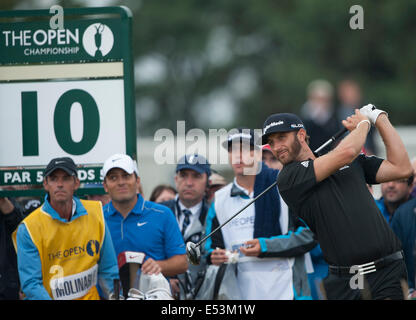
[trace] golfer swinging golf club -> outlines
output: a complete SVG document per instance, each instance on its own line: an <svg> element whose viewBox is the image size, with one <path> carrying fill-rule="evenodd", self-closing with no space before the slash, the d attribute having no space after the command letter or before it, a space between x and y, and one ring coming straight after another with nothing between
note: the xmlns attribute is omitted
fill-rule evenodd
<svg viewBox="0 0 416 320"><path fill-rule="evenodd" d="M372 105L366 105L341 123L351 132L331 151L319 157L315 156L305 141L307 133L302 122L296 115L287 113L275 114L268 117L264 124L262 140L263 144L268 143L276 157L284 166L277 179L278 186L283 198L293 212L305 221L317 237L329 267L329 276L323 281L327 299L359 299L363 298L382 299L404 299L404 294L400 282L408 280L400 243L381 214L367 188L365 183L373 184L393 180L408 178L413 172L404 144L389 120L386 112L378 109ZM372 123L377 128L386 148L387 159L382 159L374 156L368 157L360 153ZM351 281L360 277L363 281Z"/></svg>
<svg viewBox="0 0 416 320"><path fill-rule="evenodd" d="M214 234L223 228L227 224L240 214L247 208L259 199L264 196L267 192L271 190L277 185L277 181L274 182L234 214L224 222L213 230L209 234L204 236L201 240L196 243L190 241L186 243L186 251L188 260L191 264L198 265L200 262L201 256L201 252L199 248L202 244ZM315 155L319 155L320 151L324 149L339 139L343 135L349 130L344 128L337 132L327 141L315 150L314 153Z"/></svg>

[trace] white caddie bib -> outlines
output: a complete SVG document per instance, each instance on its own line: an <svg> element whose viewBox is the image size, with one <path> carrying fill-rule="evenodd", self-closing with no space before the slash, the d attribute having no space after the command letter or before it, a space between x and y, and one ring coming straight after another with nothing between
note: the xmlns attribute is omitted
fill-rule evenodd
<svg viewBox="0 0 416 320"><path fill-rule="evenodd" d="M251 300L261 299L262 300L293 300L293 282L292 267L294 263L294 258L264 258L248 257L240 254L238 262L238 272L237 277L242 299ZM222 232L225 245L225 248L232 251L237 250L245 242L253 239L255 212L255 206L251 205L235 218L222 228ZM253 199L250 198L243 198L239 196L229 197L229 191L225 190L223 194L216 193L215 209L217 214L218 223L222 224L237 211ZM281 228L287 230L288 219L281 219L281 222L285 221L286 225ZM281 213L288 214L287 210ZM220 195L228 196L223 198Z"/></svg>

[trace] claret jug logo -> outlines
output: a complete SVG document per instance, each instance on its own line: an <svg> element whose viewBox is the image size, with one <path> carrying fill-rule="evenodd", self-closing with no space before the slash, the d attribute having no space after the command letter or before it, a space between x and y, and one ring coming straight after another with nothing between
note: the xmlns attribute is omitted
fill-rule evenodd
<svg viewBox="0 0 416 320"><path fill-rule="evenodd" d="M90 56L97 58L101 58L105 56L110 52L113 47L114 43L114 38L113 33L110 28L106 25L101 23L96 23L89 26L85 31L82 38L82 43L85 50Z"/></svg>
<svg viewBox="0 0 416 320"><path fill-rule="evenodd" d="M87 243L86 250L88 254L88 255L93 256L96 254L98 254L100 249L100 243L96 240L91 240Z"/></svg>

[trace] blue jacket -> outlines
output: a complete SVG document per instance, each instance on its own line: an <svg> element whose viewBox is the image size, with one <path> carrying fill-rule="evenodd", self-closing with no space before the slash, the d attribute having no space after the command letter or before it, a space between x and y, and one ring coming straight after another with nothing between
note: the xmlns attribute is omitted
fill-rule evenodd
<svg viewBox="0 0 416 320"><path fill-rule="evenodd" d="M400 206L395 212L393 217L391 226L393 230L400 240L402 244L402 248L404 252L405 257L405 261L408 273L408 278L409 288L415 289L415 254L416 228L416 198L413 198Z"/></svg>
<svg viewBox="0 0 416 320"><path fill-rule="evenodd" d="M390 214L387 209L384 202L384 198L382 196L380 199L376 200L375 201L382 214L386 220L389 224L391 227L393 215L390 215Z"/></svg>
<svg viewBox="0 0 416 320"><path fill-rule="evenodd" d="M203 235L205 222L207 214L209 207L206 199L204 198L202 201L202 206L199 215L199 219L201 226L201 230L197 229L184 239L185 244L189 241L196 243L201 239ZM181 214L177 199L174 199L160 203L160 205L163 205L169 208L173 213L176 219L178 220Z"/></svg>

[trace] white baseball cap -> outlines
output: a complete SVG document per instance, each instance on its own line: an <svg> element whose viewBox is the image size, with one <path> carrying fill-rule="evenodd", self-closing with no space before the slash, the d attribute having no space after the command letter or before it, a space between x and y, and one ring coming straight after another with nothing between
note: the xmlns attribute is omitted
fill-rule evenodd
<svg viewBox="0 0 416 320"><path fill-rule="evenodd" d="M125 171L129 174L132 174L134 171L138 176L138 171L136 161L135 161L129 156L125 154L115 154L111 156L105 161L105 162L103 166L103 177L106 177L107 173L112 169L115 168L119 168Z"/></svg>

